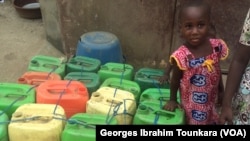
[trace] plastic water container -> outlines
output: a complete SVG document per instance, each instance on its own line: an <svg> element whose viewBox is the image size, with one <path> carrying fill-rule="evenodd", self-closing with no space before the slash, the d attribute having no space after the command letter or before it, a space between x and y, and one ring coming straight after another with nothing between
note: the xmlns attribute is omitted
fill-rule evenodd
<svg viewBox="0 0 250 141"><path fill-rule="evenodd" d="M141 95L140 98L139 102L141 103L142 102L147 101L159 103L162 102L164 105L170 98L170 89L160 88L149 88L145 90L144 90ZM178 91L177 100L179 103L180 101L180 94Z"/></svg>
<svg viewBox="0 0 250 141"><path fill-rule="evenodd" d="M76 56L84 56L99 59L101 62L101 64L104 64L108 62L115 62L120 63L123 61L122 52L122 51L119 39L118 40L117 36L112 33L101 31L94 31L92 32L88 32L82 35L77 43Z"/></svg>
<svg viewBox="0 0 250 141"><path fill-rule="evenodd" d="M30 85L25 84L9 83L0 83L0 110L5 111L9 118L10 118L17 108L24 104L29 103L33 103L37 102L35 100L36 95L35 88L34 88Z"/></svg>
<svg viewBox="0 0 250 141"><path fill-rule="evenodd" d="M0 110L0 141L9 141L8 134L8 127L9 121L8 123L9 119L9 116L8 118L7 114Z"/></svg>
<svg viewBox="0 0 250 141"><path fill-rule="evenodd" d="M100 68L101 63L99 59L92 58L84 56L76 56L72 58L71 58L66 65L66 73L75 72L93 72L97 73L97 72Z"/></svg>
<svg viewBox="0 0 250 141"><path fill-rule="evenodd" d="M160 125L184 125L185 123L185 117L184 110L179 108L175 109L175 112L167 111L161 108L160 104L156 102L144 101L145 102L140 103L138 107L135 115L133 120L133 124L136 125L153 125L151 124Z"/></svg>
<svg viewBox="0 0 250 141"><path fill-rule="evenodd" d="M117 123L116 119L112 119L108 124L106 121L106 116L101 114L93 114L83 113L80 113L73 115L68 121L62 133L61 141L71 141L69 140L78 141L96 141L96 133L95 126L98 125L117 125Z"/></svg>
<svg viewBox="0 0 250 141"><path fill-rule="evenodd" d="M100 77L101 83L105 81L108 78L117 78L129 80L133 80L134 71L134 67L133 66L129 64L117 63L116 63L111 62L107 63L103 65L101 65L101 67L99 71L98 70L98 74Z"/></svg>
<svg viewBox="0 0 250 141"><path fill-rule="evenodd" d="M103 114L107 116L108 121L115 117L118 122L118 124L124 124L128 125L132 124L132 120L135 112L136 110L136 103L133 94L127 91L121 90L116 88L106 87L100 87L97 91L93 93L91 97L87 102L87 104L86 113L95 114Z"/></svg>
<svg viewBox="0 0 250 141"><path fill-rule="evenodd" d="M87 88L88 89L89 97L91 97L91 94L97 90L100 86L100 79L98 74L93 72L71 72L67 74L64 78L64 80L74 80L79 81L84 84Z"/></svg>
<svg viewBox="0 0 250 141"><path fill-rule="evenodd" d="M53 73L43 72L27 71L29 72L25 72L19 79L18 77L18 83L21 84L36 85L38 86L39 85L44 82L48 80L61 80L61 76L59 74Z"/></svg>
<svg viewBox="0 0 250 141"><path fill-rule="evenodd" d="M69 118L73 115L77 113L82 113L86 112L86 103L89 98L88 90L87 89L85 85L78 81L66 80L52 80L44 82L37 87L36 98L36 103L53 104L58 104L64 108L66 115L67 118Z"/></svg>
<svg viewBox="0 0 250 141"><path fill-rule="evenodd" d="M25 104L19 107L12 116L10 124L8 126L9 137L10 141L61 141L60 137L64 127L65 123L65 114L64 109L60 106L58 104L56 111L54 111L56 105L54 104L42 104L34 103L32 104Z"/></svg>
<svg viewBox="0 0 250 141"><path fill-rule="evenodd" d="M34 56L30 61L28 67L28 71L32 71L45 72L53 72L59 74L61 77L62 79L65 75L65 73L66 65L62 59L50 56L38 55L36 56Z"/></svg>
<svg viewBox="0 0 250 141"><path fill-rule="evenodd" d="M118 78L109 78L107 79L102 83L100 87L109 87L116 88L127 91L131 92L133 95L134 93L134 95L136 102L138 102L140 97L141 92L140 90L140 86L135 82L131 80L122 79Z"/></svg>
<svg viewBox="0 0 250 141"><path fill-rule="evenodd" d="M161 85L158 80L160 77L164 75L164 71L160 69L146 68L141 68L137 71L136 72L134 76L134 81L138 83L140 85L141 89L141 91L143 91L147 89L148 88L169 88L169 84L165 83L166 84Z"/></svg>

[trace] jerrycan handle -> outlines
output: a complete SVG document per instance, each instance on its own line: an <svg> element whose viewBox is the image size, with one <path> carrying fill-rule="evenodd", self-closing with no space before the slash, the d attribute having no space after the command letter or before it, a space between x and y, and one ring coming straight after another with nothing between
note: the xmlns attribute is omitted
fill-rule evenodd
<svg viewBox="0 0 250 141"><path fill-rule="evenodd" d="M107 65L101 65L100 68L100 70L108 70L109 69Z"/></svg>
<svg viewBox="0 0 250 141"><path fill-rule="evenodd" d="M112 100L111 98L108 98L107 101L107 102L112 104L112 106L117 106L117 105L120 105L124 103L120 99L115 99L113 98ZM114 105L113 104L114 104Z"/></svg>
<svg viewBox="0 0 250 141"><path fill-rule="evenodd" d="M164 110L159 110L155 111L155 114L163 115L170 116L175 116L175 112Z"/></svg>
<svg viewBox="0 0 250 141"><path fill-rule="evenodd" d="M5 95L5 98L12 99L16 99L19 98L17 99L22 100L26 98L27 96L27 95L13 94L9 94Z"/></svg>
<svg viewBox="0 0 250 141"><path fill-rule="evenodd" d="M160 96L158 99L158 100L167 101L171 98L170 97L164 96Z"/></svg>
<svg viewBox="0 0 250 141"><path fill-rule="evenodd" d="M122 89L123 89L120 84L121 83L113 83L108 86L115 88Z"/></svg>
<svg viewBox="0 0 250 141"><path fill-rule="evenodd" d="M74 89L67 87L62 87L64 88L60 87L56 87L58 88L48 88L47 91L51 94L61 94L63 91L64 94L68 93L69 94L79 93L80 95L83 94L84 90L85 91L87 90L83 88Z"/></svg>
<svg viewBox="0 0 250 141"><path fill-rule="evenodd" d="M94 80L90 78L88 79L83 79L79 78L81 79L76 80L85 84L86 84L90 83Z"/></svg>
<svg viewBox="0 0 250 141"><path fill-rule="evenodd" d="M145 78L149 78L150 76L142 72L138 72L137 75L137 76Z"/></svg>
<svg viewBox="0 0 250 141"><path fill-rule="evenodd" d="M59 94L64 93L65 94L70 92L68 88L50 88L46 90L51 94Z"/></svg>
<svg viewBox="0 0 250 141"><path fill-rule="evenodd" d="M46 81L47 80L39 79L32 79L30 82L31 85L38 85Z"/></svg>

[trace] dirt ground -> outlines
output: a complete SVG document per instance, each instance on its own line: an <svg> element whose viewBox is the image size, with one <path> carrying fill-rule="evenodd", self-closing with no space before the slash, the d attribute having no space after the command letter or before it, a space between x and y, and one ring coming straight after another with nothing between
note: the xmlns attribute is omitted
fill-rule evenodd
<svg viewBox="0 0 250 141"><path fill-rule="evenodd" d="M0 3L0 64L1 68L0 75L0 82L16 82L19 77L26 71L27 71L28 65L29 60L34 56L39 54L41 55L45 55L59 57L64 57L64 54L60 52L49 43L46 39L46 35L42 20L43 19L25 19L19 16L12 4L12 0L5 0L4 3Z"/></svg>

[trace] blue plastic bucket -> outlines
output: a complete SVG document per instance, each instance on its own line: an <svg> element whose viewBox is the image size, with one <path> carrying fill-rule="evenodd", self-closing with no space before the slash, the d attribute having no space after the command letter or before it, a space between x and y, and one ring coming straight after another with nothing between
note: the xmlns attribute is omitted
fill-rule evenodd
<svg viewBox="0 0 250 141"><path fill-rule="evenodd" d="M79 40L77 46L76 52L76 56L84 56L99 59L101 62L101 64L104 64L108 62L115 62L120 63L123 61L122 52L121 46L119 41L117 37L113 34L108 32L100 31L95 31L93 32L89 32L82 35Z"/></svg>

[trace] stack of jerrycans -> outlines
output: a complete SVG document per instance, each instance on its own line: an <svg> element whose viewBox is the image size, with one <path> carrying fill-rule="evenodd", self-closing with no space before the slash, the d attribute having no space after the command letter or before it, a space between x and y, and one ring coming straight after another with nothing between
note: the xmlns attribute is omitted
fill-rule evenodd
<svg viewBox="0 0 250 141"><path fill-rule="evenodd" d="M135 115L133 120L133 124L136 125L140 124L145 125L151 124L164 125L181 125L185 124L185 116L184 110L180 108L176 108L175 111L168 111L163 109L163 107L168 101L170 97L170 89L158 88L149 88L144 91L141 95L139 104ZM178 92L178 94L177 101L180 102L180 97Z"/></svg>

